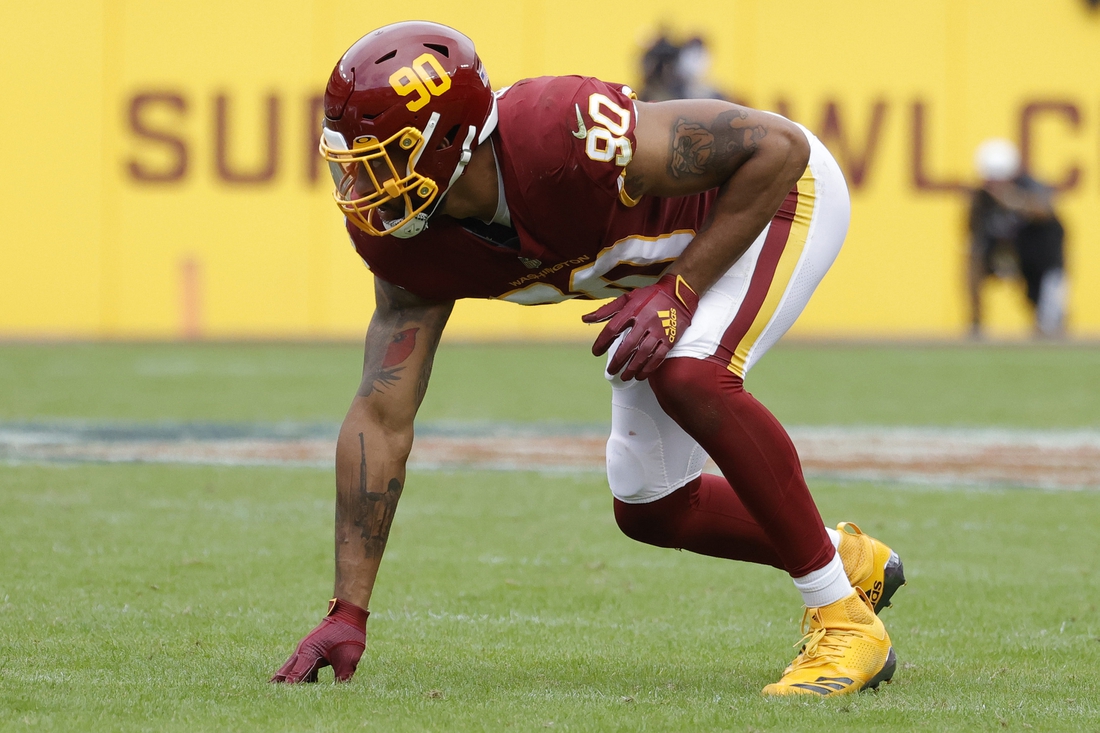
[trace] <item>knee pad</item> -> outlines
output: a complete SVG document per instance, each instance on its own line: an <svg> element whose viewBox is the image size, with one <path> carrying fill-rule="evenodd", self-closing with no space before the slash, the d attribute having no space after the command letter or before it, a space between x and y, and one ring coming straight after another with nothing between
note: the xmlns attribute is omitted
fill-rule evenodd
<svg viewBox="0 0 1100 733"><path fill-rule="evenodd" d="M622 386L616 385L613 395L612 430L606 446L607 473L610 489L615 498L627 504L642 504L655 501L671 493L700 474L706 459L705 452L673 419L662 411L647 382L632 382Z"/></svg>

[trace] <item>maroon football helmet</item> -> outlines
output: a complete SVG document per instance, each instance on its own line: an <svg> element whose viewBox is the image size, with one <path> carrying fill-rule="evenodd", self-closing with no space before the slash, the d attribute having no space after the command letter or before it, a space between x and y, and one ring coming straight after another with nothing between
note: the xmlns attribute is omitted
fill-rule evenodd
<svg viewBox="0 0 1100 733"><path fill-rule="evenodd" d="M477 145L484 141L496 126L496 104L486 73L470 39L445 25L410 20L385 26L364 36L345 53L333 71L324 94L325 120L320 149L331 169L336 186L333 195L339 207L351 222L369 234L408 237L420 232L450 186L458 179ZM397 206L383 206L392 200L404 208L400 218L384 218L382 209L393 213Z"/></svg>

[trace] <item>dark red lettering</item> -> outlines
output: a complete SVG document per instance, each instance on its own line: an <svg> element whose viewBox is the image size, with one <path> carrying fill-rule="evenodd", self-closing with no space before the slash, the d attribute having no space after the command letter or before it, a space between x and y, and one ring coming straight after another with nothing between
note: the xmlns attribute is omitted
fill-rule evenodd
<svg viewBox="0 0 1100 733"><path fill-rule="evenodd" d="M217 94L215 98L215 161L217 174L220 179L230 184L258 184L272 181L277 175L279 160L280 116L280 103L277 95L271 94L267 97L266 135L260 138L266 137L266 155L262 162L252 170L235 169L230 162L229 150L230 124L229 99L226 94Z"/></svg>
<svg viewBox="0 0 1100 733"><path fill-rule="evenodd" d="M1035 155L1033 122L1036 118L1048 114L1056 114L1065 118L1074 132L1080 129L1080 113L1077 106L1067 101L1034 101L1023 106L1020 117L1020 139L1022 164L1024 169L1030 171ZM1076 188L1080 180L1081 170L1079 165L1072 165L1058 181L1050 183L1056 190L1064 191Z"/></svg>
<svg viewBox="0 0 1100 733"><path fill-rule="evenodd" d="M826 103L818 134L821 139L837 156L850 185L854 189L861 188L874 158L887 109L887 102L879 100L873 104L866 138L860 150L855 149L844 129L839 104L831 100Z"/></svg>
<svg viewBox="0 0 1100 733"><path fill-rule="evenodd" d="M926 133L925 124L925 103L921 101L915 101L912 106L911 133L912 137L911 158L911 171L913 184L918 190L927 191L954 192L964 192L969 190L965 184L957 180L934 180L927 172L925 168L925 137Z"/></svg>
<svg viewBox="0 0 1100 733"><path fill-rule="evenodd" d="M131 131L139 138L152 142L164 147L170 156L170 165L164 168L156 168L132 157L126 164L131 179L145 183L164 183L180 181L186 176L189 161L188 148L184 139L167 130L154 128L147 117L152 108L161 107L173 112L181 118L186 114L188 107L187 100L181 95L170 92L143 92L135 95L131 98L129 106L129 123Z"/></svg>

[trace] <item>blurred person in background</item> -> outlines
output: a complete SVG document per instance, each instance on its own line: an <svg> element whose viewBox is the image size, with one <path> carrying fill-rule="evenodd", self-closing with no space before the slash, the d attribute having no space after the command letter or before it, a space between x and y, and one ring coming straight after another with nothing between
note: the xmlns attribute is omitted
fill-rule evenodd
<svg viewBox="0 0 1100 733"><path fill-rule="evenodd" d="M492 297L534 307L570 299L613 300L583 317L586 323L606 323L592 345L593 355L609 354L604 374L612 389L607 474L615 520L625 535L641 543L774 567L790 577L804 604L802 649L765 695L838 695L876 687L893 676L897 657L878 613L905 580L899 555L849 522L826 528L805 480L795 446L778 420L743 387L746 373L796 321L841 248L850 221L850 200L842 171L821 142L807 129L780 116L713 99L638 103L629 87L584 76L526 78L496 93L470 39L445 25L406 21L375 30L352 46L334 68L325 92L321 148L336 184L334 196L354 246L375 277L376 307L367 330L362 381L343 422L336 448L335 596L322 623L304 637L272 682L315 682L318 668L331 665L338 681L352 677L365 647L367 611L399 498L404 488L416 413L427 388L437 346L456 299ZM702 472L708 455L721 468L722 476Z"/></svg>
<svg viewBox="0 0 1100 733"><path fill-rule="evenodd" d="M1023 279L1027 298L1034 312L1036 333L1045 337L1058 337L1064 333L1067 290L1064 262L1064 229L1054 210L1052 188L1038 181L1022 170L1019 150L1013 143L1004 139L990 139L980 144L975 154L975 165L982 183L973 191L969 211L969 246L968 279L971 331L972 337L980 337L982 328L982 286L987 277Z"/></svg>
<svg viewBox="0 0 1100 733"><path fill-rule="evenodd" d="M683 98L704 99L728 99L725 95L709 81L709 74L711 66L711 56L703 38L699 36L693 36L681 46L677 66L684 83L684 93Z"/></svg>
<svg viewBox="0 0 1100 733"><path fill-rule="evenodd" d="M685 96L686 85L679 68L680 47L672 42L663 32L646 50L642 57L643 84L639 94L639 99L649 102L655 102L681 98Z"/></svg>
<svg viewBox="0 0 1100 733"><path fill-rule="evenodd" d="M710 82L708 76L711 64L710 54L702 37L694 35L681 45L675 43L663 31L646 50L642 58L643 85L638 98L648 102L690 98L701 99L726 99L727 97Z"/></svg>

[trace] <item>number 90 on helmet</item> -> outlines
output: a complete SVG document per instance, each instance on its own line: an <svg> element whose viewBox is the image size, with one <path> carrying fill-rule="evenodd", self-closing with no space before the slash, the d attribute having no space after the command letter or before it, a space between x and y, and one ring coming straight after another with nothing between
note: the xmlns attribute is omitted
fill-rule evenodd
<svg viewBox="0 0 1100 733"><path fill-rule="evenodd" d="M333 198L348 220L371 235L413 236L423 230L448 189L460 177L474 150L492 133L497 123L496 102L483 66L470 39L446 25L409 20L378 28L357 41L341 58L331 74L324 96L325 117L319 150L328 163L335 183Z"/></svg>

